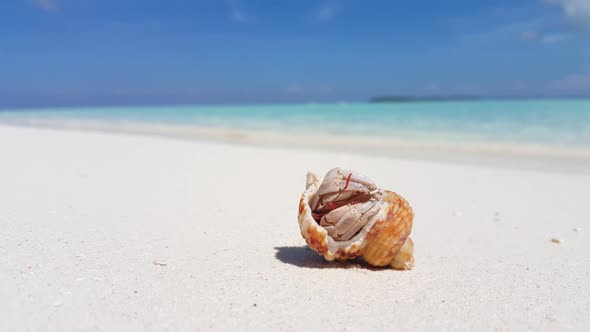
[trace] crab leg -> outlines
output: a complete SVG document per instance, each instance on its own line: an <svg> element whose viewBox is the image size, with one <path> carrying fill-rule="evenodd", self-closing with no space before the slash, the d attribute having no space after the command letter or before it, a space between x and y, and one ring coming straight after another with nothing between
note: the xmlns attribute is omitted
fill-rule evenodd
<svg viewBox="0 0 590 332"><path fill-rule="evenodd" d="M369 197L371 193L378 189L373 181L358 173L338 168L334 168L327 173L322 183L318 189L316 198L312 205L315 212L324 213L331 211L347 204L353 203L358 200L359 196L367 196L360 201L366 201Z"/></svg>
<svg viewBox="0 0 590 332"><path fill-rule="evenodd" d="M373 199L366 202L343 206L328 213L321 218L320 225L325 228L330 236L336 240L348 240L354 236L368 221L374 214L378 212L378 204Z"/></svg>

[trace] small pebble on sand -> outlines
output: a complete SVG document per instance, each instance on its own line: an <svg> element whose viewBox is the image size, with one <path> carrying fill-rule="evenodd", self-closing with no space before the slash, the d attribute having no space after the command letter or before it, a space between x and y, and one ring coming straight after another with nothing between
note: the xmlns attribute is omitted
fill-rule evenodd
<svg viewBox="0 0 590 332"><path fill-rule="evenodd" d="M153 263L154 265L161 266L166 266L168 263L166 261L154 260Z"/></svg>
<svg viewBox="0 0 590 332"><path fill-rule="evenodd" d="M500 213L497 211L495 211L493 215L493 221L495 222L499 222L500 220Z"/></svg>
<svg viewBox="0 0 590 332"><path fill-rule="evenodd" d="M559 244L562 242L559 238L551 238L551 242Z"/></svg>

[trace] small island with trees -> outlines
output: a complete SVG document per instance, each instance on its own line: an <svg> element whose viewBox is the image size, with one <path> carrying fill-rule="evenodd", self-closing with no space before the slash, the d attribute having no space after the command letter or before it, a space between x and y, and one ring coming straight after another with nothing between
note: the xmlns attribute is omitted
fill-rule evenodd
<svg viewBox="0 0 590 332"><path fill-rule="evenodd" d="M480 100L481 98L469 96L377 96L369 99L369 103L397 103L420 102L430 102L453 101L471 101Z"/></svg>

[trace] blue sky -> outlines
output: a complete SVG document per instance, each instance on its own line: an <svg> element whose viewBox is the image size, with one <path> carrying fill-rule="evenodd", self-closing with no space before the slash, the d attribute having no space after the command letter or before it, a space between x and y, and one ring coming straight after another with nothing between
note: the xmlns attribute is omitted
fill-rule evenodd
<svg viewBox="0 0 590 332"><path fill-rule="evenodd" d="M362 101L377 95L590 96L590 0L477 0L426 0L404 1L382 0L184 0L7 0L0 3L0 108L76 105L188 103L232 103Z"/></svg>

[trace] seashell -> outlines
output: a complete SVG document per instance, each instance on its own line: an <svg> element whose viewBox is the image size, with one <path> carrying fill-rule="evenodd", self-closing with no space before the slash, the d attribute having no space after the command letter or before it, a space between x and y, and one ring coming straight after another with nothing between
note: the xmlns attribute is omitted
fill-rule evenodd
<svg viewBox="0 0 590 332"><path fill-rule="evenodd" d="M335 168L327 173L324 179L320 179L315 173L308 172L305 192L300 196L298 220L302 236L310 247L329 261L354 259L360 257L373 266L389 266L399 270L408 270L413 268L414 264L413 250L415 246L409 236L411 231L414 214L412 209L406 200L396 193L378 188L372 180L356 172Z"/></svg>

